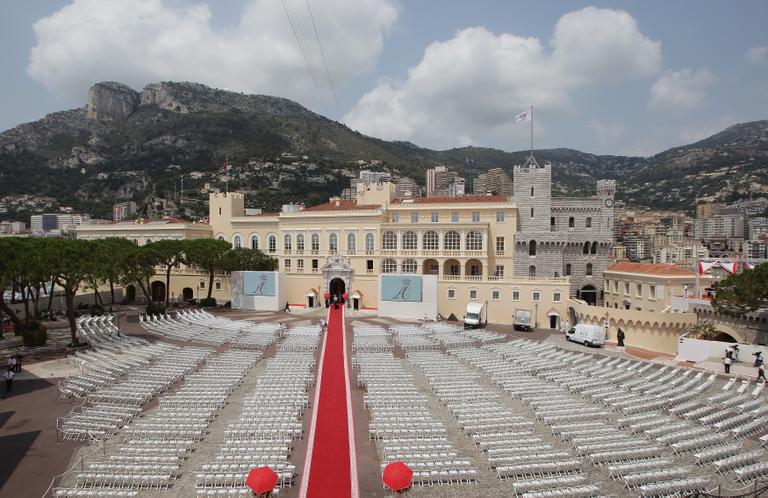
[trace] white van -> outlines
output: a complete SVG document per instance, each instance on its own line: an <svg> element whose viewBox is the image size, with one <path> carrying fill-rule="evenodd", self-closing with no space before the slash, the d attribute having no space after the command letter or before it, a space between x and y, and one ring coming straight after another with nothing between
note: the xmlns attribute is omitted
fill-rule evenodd
<svg viewBox="0 0 768 498"><path fill-rule="evenodd" d="M596 325L578 324L566 332L566 340L581 343L588 346L601 346L605 344L605 330L601 327Z"/></svg>
<svg viewBox="0 0 768 498"><path fill-rule="evenodd" d="M487 321L487 316L483 316L486 312L484 303L467 303L466 314L464 317L464 325L465 329L483 327Z"/></svg>

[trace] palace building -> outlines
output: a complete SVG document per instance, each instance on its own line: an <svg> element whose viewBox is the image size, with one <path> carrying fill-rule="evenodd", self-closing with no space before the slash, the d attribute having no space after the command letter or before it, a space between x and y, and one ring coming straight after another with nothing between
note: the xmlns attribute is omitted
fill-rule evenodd
<svg viewBox="0 0 768 498"><path fill-rule="evenodd" d="M350 308L379 308L379 274L434 276L437 282L436 303L439 314L462 316L468 301L487 302L491 321L511 322L516 308L532 310L539 326L557 325L568 297L576 297L594 304L602 301L603 272L611 259L615 181L599 181L596 196L579 198L551 197L551 166L534 164L514 169L514 196L396 197L393 183L380 182L358 185L355 200L332 198L327 203L297 211L246 215L244 195L237 193L211 194L209 218L213 236L239 246L257 248L279 259L279 271L286 276L287 298L291 305L316 306L324 304L324 294L348 293Z"/></svg>
<svg viewBox="0 0 768 498"><path fill-rule="evenodd" d="M166 238L213 237L230 242L235 247L257 248L279 260L279 295L293 307L318 307L326 304L325 294L348 295L347 305L354 309L381 309L381 277L389 275L413 275L424 281L421 317L438 313L446 317L452 314L461 319L469 302L486 303L489 322L511 323L516 309L530 310L538 327L558 327L561 319L566 319L568 297L579 298L591 304L602 303L603 274L612 256L614 180L597 181L596 197L551 197L551 165L538 166L534 160L513 170L514 196L472 195L457 197L397 197L393 182L360 183L353 199L331 198L327 203L302 209L291 206L280 213L253 213L245 208L246 197L240 193L211 193L208 224L154 223L128 223L78 227L78 238L124 236L138 243ZM181 267L174 274L169 292L180 298L200 297L208 292L200 272ZM217 277L213 296L220 301L231 300L238 291L226 276ZM152 292L164 293L164 278L158 277Z"/></svg>

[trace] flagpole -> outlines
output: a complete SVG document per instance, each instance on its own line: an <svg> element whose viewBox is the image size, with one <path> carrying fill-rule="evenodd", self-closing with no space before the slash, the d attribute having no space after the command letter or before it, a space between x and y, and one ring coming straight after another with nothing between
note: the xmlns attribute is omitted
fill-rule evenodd
<svg viewBox="0 0 768 498"><path fill-rule="evenodd" d="M533 107L531 104L530 109L530 139L530 157L533 158L533 109L532 111Z"/></svg>
<svg viewBox="0 0 768 498"><path fill-rule="evenodd" d="M225 157L225 194L228 194L228 189L229 169L229 161L228 163L229 154L227 153Z"/></svg>

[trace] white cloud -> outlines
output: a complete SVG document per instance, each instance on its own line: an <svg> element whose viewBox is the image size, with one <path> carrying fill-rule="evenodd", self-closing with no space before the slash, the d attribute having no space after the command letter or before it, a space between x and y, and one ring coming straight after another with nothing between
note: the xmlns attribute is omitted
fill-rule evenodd
<svg viewBox="0 0 768 498"><path fill-rule="evenodd" d="M449 147L465 142L466 135L486 141L508 141L511 133L522 139L527 133L527 127L513 125L513 116L532 104L540 111L568 109L573 89L604 80L652 75L658 71L661 63L660 44L641 34L633 18L627 12L590 7L562 16L555 27L548 51L537 38L505 33L497 35L482 27L462 29L450 40L433 43L427 47L421 61L409 70L405 81L386 81L367 93L343 119L346 123L364 133L388 139L414 140L423 145L435 147ZM537 121L537 133L541 133L541 121Z"/></svg>
<svg viewBox="0 0 768 498"><path fill-rule="evenodd" d="M591 120L586 123L586 127L594 131L598 142L601 146L613 145L621 138L623 137L625 128L623 124L609 123L603 123L596 120Z"/></svg>
<svg viewBox="0 0 768 498"><path fill-rule="evenodd" d="M50 89L71 97L82 97L91 83L103 80L117 80L138 88L149 82L164 80L188 80L238 91L273 94L308 102L317 102L317 95L281 3L270 0L252 0L246 5L236 26L218 30L212 28L210 7L204 2L185 7L172 0L74 0L55 13L34 23L37 44L30 52L28 74ZM331 73L337 85L373 68L383 46L383 37L398 16L393 0L312 0L313 10ZM306 46L311 48L318 78L326 79L307 10L300 1L294 8L297 27L303 34Z"/></svg>
<svg viewBox="0 0 768 498"><path fill-rule="evenodd" d="M580 76L589 81L609 79L619 80L627 77L655 75L661 64L661 43L651 39L642 34L634 18L625 11L589 7L564 15L557 21L551 43L554 49L553 57L569 76Z"/></svg>
<svg viewBox="0 0 768 498"><path fill-rule="evenodd" d="M695 70L687 68L677 71L667 70L653 85L650 92L649 107L653 110L692 110L702 107L705 103L708 89L716 80L713 74L703 67Z"/></svg>
<svg viewBox="0 0 768 498"><path fill-rule="evenodd" d="M749 62L753 64L768 64L768 46L756 46L750 48L745 55L745 59Z"/></svg>

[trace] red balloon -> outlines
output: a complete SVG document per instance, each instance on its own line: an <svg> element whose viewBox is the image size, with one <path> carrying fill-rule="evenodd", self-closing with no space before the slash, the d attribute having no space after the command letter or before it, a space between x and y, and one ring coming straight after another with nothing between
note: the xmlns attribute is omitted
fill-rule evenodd
<svg viewBox="0 0 768 498"><path fill-rule="evenodd" d="M271 491L275 488L278 480L278 474L274 472L271 468L265 466L251 469L246 479L246 485L257 494L264 493Z"/></svg>
<svg viewBox="0 0 768 498"><path fill-rule="evenodd" d="M324 296L327 300L328 299L331 297L331 294L329 293L325 293Z"/></svg>
<svg viewBox="0 0 768 498"><path fill-rule="evenodd" d="M349 294L348 293L344 293L343 295L342 293L342 297L343 299L347 299L349 298Z"/></svg>
<svg viewBox="0 0 768 498"><path fill-rule="evenodd" d="M397 461L387 465L382 474L382 481L389 489L395 492L409 488L412 484L413 472L403 461Z"/></svg>

